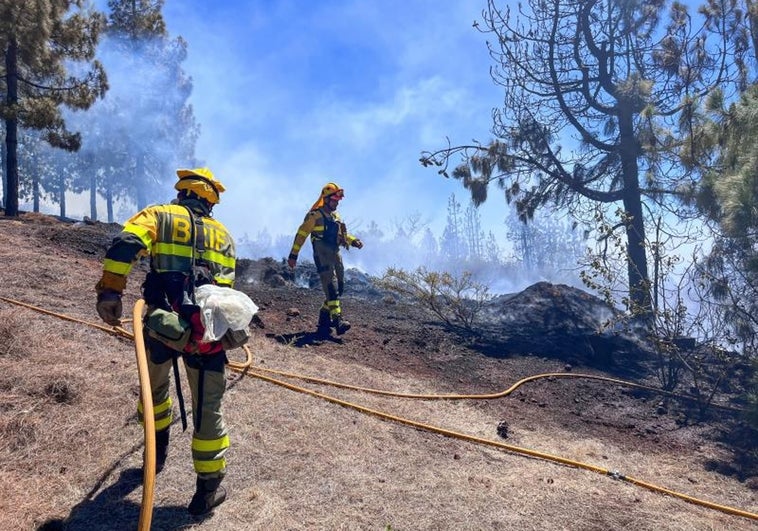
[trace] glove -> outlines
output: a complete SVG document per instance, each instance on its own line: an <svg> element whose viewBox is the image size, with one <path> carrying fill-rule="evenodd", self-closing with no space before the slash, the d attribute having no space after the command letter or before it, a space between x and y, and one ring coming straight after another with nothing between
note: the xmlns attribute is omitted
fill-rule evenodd
<svg viewBox="0 0 758 531"><path fill-rule="evenodd" d="M113 291L102 291L97 297L96 310L101 319L108 324L116 326L121 324L120 319L122 315L122 307L121 294Z"/></svg>
<svg viewBox="0 0 758 531"><path fill-rule="evenodd" d="M361 249L363 246L363 242L359 239L355 239L352 244L352 246L358 248L356 249Z"/></svg>
<svg viewBox="0 0 758 531"><path fill-rule="evenodd" d="M126 276L110 272L111 271L103 271L101 279L98 282L95 287L95 291L99 294L108 291L120 294L125 290L127 280Z"/></svg>
<svg viewBox="0 0 758 531"><path fill-rule="evenodd" d="M287 261L287 263L289 267L294 269L296 266L297 259L289 258Z"/></svg>

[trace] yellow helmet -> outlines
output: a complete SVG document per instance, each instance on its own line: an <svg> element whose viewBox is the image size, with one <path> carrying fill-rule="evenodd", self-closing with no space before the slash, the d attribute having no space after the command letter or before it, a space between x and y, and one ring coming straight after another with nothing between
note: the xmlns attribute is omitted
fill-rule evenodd
<svg viewBox="0 0 758 531"><path fill-rule="evenodd" d="M324 205L324 199L335 194L337 200L340 200L344 198L344 189L340 187L337 183L329 182L322 189L321 194L318 200L314 204L311 208L311 210L316 210L320 208Z"/></svg>
<svg viewBox="0 0 758 531"><path fill-rule="evenodd" d="M189 169L180 169L176 170L179 180L175 185L175 189L179 191L186 190L194 193L199 197L207 201L212 204L216 204L220 202L220 194L224 192L225 188L221 182L217 180L211 170L206 167L201 168Z"/></svg>
<svg viewBox="0 0 758 531"><path fill-rule="evenodd" d="M331 182L325 185L322 189L321 197L324 198L335 194L339 194L338 198L341 199L344 197L344 191L337 183Z"/></svg>

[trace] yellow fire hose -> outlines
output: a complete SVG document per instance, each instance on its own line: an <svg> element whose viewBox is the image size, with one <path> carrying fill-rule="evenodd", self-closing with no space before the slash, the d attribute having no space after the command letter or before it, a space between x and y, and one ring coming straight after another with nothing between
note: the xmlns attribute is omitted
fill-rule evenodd
<svg viewBox="0 0 758 531"><path fill-rule="evenodd" d="M144 311L145 303L143 299L139 299L134 305L133 312L134 333L133 338L135 347L140 385L140 395L143 409L145 449L143 460L143 487L142 500L138 525L138 531L150 531L153 508L156 466L155 420L153 415L147 413L153 411L152 393L150 383L142 323L142 315ZM120 327L114 327L118 334L130 337L129 332ZM248 349L248 358L251 363L251 355ZM239 366L245 367L244 363Z"/></svg>
<svg viewBox="0 0 758 531"><path fill-rule="evenodd" d="M505 390L497 393L474 395L449 394L442 395L398 393L358 387L306 376L263 368L251 370L252 356L246 345L247 363L229 362L231 370L298 392L306 394L377 417L446 436L498 448L515 453L591 471L636 485L658 493L666 494L700 506L720 511L732 515L758 520L758 514L744 510L700 499L601 467L530 449L478 437L407 419L347 401L271 377L256 371L262 371L321 384L389 396L426 399L489 399L507 396L523 384L543 378L589 378L627 386L641 388L676 397L682 396L631 382L589 374L569 373L547 373L524 378ZM134 335L119 327L111 328L65 316L10 299L0 297L4 301L26 307L42 313L95 327L122 337L134 338L140 373L141 394L151 400L142 332L141 316L145 302L139 299L134 309ZM139 527L140 531L149 529L152 512L155 452L154 426L148 427L150 415L145 415L145 459L150 461L146 463L142 505ZM144 411L149 411L147 403L143 403ZM143 386L143 379L147 384L147 390ZM144 371L140 359L144 360Z"/></svg>
<svg viewBox="0 0 758 531"><path fill-rule="evenodd" d="M519 454L562 464L576 468L585 469L640 486L652 491L669 495L689 502L698 505L733 515L758 520L758 514L732 507L703 500L625 475L619 472L590 464L534 450L462 433L400 417L350 402L344 401L335 397L301 387L257 373L253 370L247 370L245 374L289 389L316 397L381 418L446 436L502 449ZM514 389L527 381L532 381L539 378L554 376L550 374L544 374L530 377L516 383L510 389ZM436 398L449 398L449 396L440 395ZM424 395L433 399L435 395ZM231 367L238 372L243 372L239 369ZM482 395L467 395L477 397Z"/></svg>
<svg viewBox="0 0 758 531"><path fill-rule="evenodd" d="M139 299L133 307L134 339L140 386L140 397L143 409L145 449L143 460L143 486L142 501L138 526L138 531L149 531L152 519L156 465L155 419L151 413L153 409L152 394L149 377L147 358L142 327L142 316L144 309L144 299Z"/></svg>
<svg viewBox="0 0 758 531"><path fill-rule="evenodd" d="M671 392L645 385L609 377L584 373L544 373L523 378L505 390L496 393L476 394L427 394L394 392L350 385L319 378L260 367L255 370L281 376L344 389L399 398L407 398L429 400L448 400L475 399L479 400L503 398L509 395L522 385L541 379L559 379L576 378L597 380L650 391L659 394L687 400L696 400L696 398ZM709 404L712 408L734 411L743 411L740 409L732 406L716 404ZM241 368L234 363L229 363L229 367L235 371Z"/></svg>

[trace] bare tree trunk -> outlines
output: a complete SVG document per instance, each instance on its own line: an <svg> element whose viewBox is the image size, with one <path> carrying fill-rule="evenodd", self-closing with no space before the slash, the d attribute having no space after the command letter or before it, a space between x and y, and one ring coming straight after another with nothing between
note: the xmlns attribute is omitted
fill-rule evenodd
<svg viewBox="0 0 758 531"><path fill-rule="evenodd" d="M61 218L66 218L66 197L65 174L61 172L59 175L59 196L60 214Z"/></svg>
<svg viewBox="0 0 758 531"><path fill-rule="evenodd" d="M0 149L2 161L2 175L3 195L0 199L0 206L4 209L8 199L8 194L7 173L5 170L5 166L7 159L7 147L5 142L0 142L1 147Z"/></svg>
<svg viewBox="0 0 758 531"><path fill-rule="evenodd" d="M36 214L40 211L40 199L39 184L39 180L36 174L33 178L33 210Z"/></svg>
<svg viewBox="0 0 758 531"><path fill-rule="evenodd" d="M144 209L147 205L146 189L145 160L144 156L141 152L137 157L134 182L136 187L136 195L137 211Z"/></svg>
<svg viewBox="0 0 758 531"><path fill-rule="evenodd" d="M40 200L39 177L39 160L36 155L31 157L32 175L32 184L33 206L33 212L38 213L40 209Z"/></svg>
<svg viewBox="0 0 758 531"><path fill-rule="evenodd" d="M98 217L97 208L97 172L93 170L92 157L88 155L87 160L87 167L91 173L90 184L90 219L93 221L97 221Z"/></svg>
<svg viewBox="0 0 758 531"><path fill-rule="evenodd" d="M5 119L6 133L6 148L7 152L6 165L6 182L7 188L6 195L5 216L10 217L18 217L18 178L17 141L18 122L14 113L18 98L17 44L15 40L11 37L5 54L6 84L7 89L6 102L11 112L11 118Z"/></svg>
<svg viewBox="0 0 758 531"><path fill-rule="evenodd" d="M111 188L109 186L106 193L106 199L107 219L108 223L114 223L113 206L113 197Z"/></svg>
<svg viewBox="0 0 758 531"><path fill-rule="evenodd" d="M624 185L623 203L626 214L630 217L625 224L628 248L627 258L630 306L646 315L652 311L649 289L649 278L645 245L645 234L641 195L639 185L638 149L636 140L631 112L627 113L622 111L619 117L620 135L620 152L622 164L622 177Z"/></svg>

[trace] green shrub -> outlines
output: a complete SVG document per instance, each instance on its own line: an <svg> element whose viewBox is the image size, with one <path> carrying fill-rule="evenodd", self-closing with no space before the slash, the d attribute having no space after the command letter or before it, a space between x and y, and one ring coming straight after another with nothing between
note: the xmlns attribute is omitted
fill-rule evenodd
<svg viewBox="0 0 758 531"><path fill-rule="evenodd" d="M459 327L473 332L477 316L485 304L491 297L488 292L488 287L474 281L470 272L465 272L458 278L449 273L430 271L423 267L419 267L413 273L397 268L388 268L379 282L380 286L387 290L416 301L423 308L442 320L448 327L455 328Z"/></svg>

